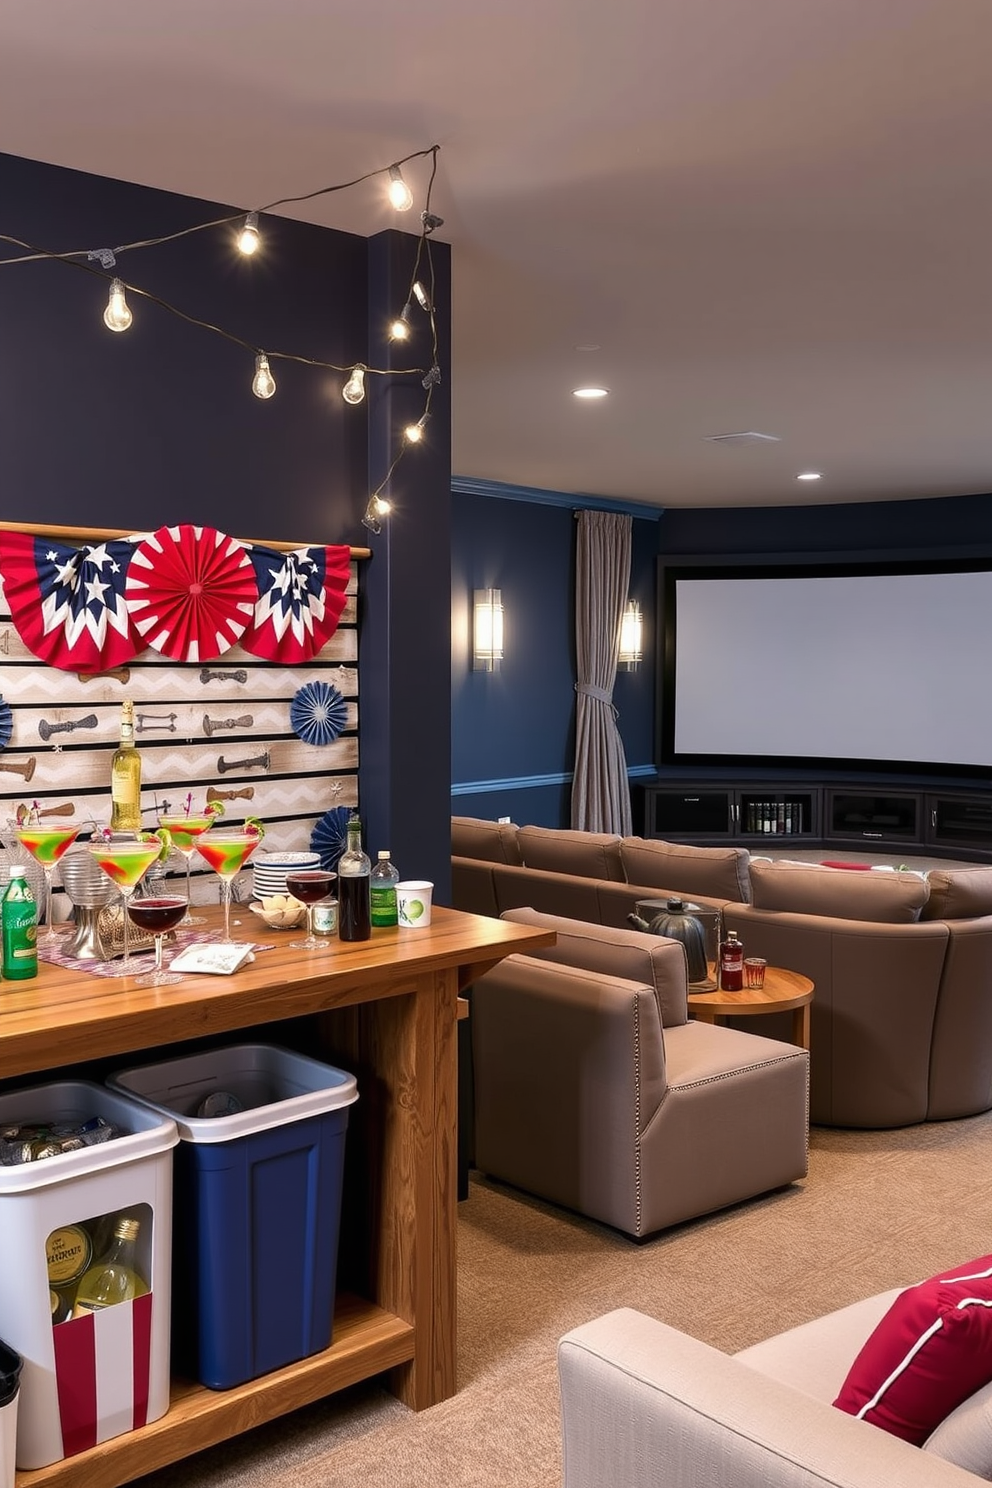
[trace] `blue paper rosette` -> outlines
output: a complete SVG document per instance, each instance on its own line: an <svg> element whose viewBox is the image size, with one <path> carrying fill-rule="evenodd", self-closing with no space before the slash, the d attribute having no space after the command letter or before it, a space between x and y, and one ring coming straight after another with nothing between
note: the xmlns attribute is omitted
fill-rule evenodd
<svg viewBox="0 0 992 1488"><path fill-rule="evenodd" d="M352 808L341 806L329 809L312 829L310 844L311 849L319 854L321 867L327 871L335 871L340 857L346 845L347 823L352 814Z"/></svg>
<svg viewBox="0 0 992 1488"><path fill-rule="evenodd" d="M0 749L5 748L9 742L12 734L12 710L0 695Z"/></svg>
<svg viewBox="0 0 992 1488"><path fill-rule="evenodd" d="M322 681L314 681L306 684L298 689L290 702L290 720L294 733L303 741L312 745L321 746L334 742L347 723L347 704L337 689Z"/></svg>

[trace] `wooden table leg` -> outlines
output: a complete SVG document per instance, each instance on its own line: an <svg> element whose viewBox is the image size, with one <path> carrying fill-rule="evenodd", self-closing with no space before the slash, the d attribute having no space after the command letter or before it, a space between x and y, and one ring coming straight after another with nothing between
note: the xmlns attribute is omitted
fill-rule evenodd
<svg viewBox="0 0 992 1488"><path fill-rule="evenodd" d="M801 1007L793 1009L792 1016L792 1042L808 1052L810 1048L810 1006L808 1002Z"/></svg>

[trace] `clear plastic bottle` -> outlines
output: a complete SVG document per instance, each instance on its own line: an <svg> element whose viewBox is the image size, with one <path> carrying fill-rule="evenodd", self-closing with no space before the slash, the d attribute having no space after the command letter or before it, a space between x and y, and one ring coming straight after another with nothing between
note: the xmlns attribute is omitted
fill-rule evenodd
<svg viewBox="0 0 992 1488"><path fill-rule="evenodd" d="M371 937L370 887L371 863L362 846L361 834L362 826L360 818L355 814L348 820L346 848L338 860L338 934L341 941L362 941Z"/></svg>
<svg viewBox="0 0 992 1488"><path fill-rule="evenodd" d="M6 980L19 980L35 977L38 973L37 935L37 905L27 878L27 869L22 865L12 865L9 871L9 881L0 906L0 929L2 933L3 975Z"/></svg>
<svg viewBox="0 0 992 1488"><path fill-rule="evenodd" d="M397 926L398 920L396 885L399 881L399 872L390 860L390 853L388 849L379 851L376 865L372 869L370 879L371 927L382 927Z"/></svg>
<svg viewBox="0 0 992 1488"><path fill-rule="evenodd" d="M77 1288L72 1316L77 1317L144 1295L150 1289L137 1268L136 1243L141 1221L128 1216L120 1216L114 1227L114 1236L106 1253L82 1275Z"/></svg>

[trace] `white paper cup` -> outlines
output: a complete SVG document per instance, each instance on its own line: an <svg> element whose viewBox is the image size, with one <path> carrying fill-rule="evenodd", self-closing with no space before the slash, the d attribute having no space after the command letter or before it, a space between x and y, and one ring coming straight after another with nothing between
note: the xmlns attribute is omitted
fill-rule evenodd
<svg viewBox="0 0 992 1488"><path fill-rule="evenodd" d="M399 927L414 928L424 928L430 925L433 883L429 881L418 881L411 880L397 882L396 889L398 923Z"/></svg>

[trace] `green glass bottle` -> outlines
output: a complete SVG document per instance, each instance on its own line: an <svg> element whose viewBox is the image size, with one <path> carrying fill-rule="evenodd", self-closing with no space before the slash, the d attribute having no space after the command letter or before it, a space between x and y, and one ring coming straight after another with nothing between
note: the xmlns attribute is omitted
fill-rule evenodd
<svg viewBox="0 0 992 1488"><path fill-rule="evenodd" d="M390 853L388 849L379 851L376 865L372 868L370 878L370 895L371 923L372 927L389 927L398 925L396 885L399 881L399 872L390 860Z"/></svg>
<svg viewBox="0 0 992 1488"><path fill-rule="evenodd" d="M37 934L37 906L23 866L14 864L9 871L9 881L0 906L0 931L2 935L3 975L6 980L19 980L35 977L38 973Z"/></svg>
<svg viewBox="0 0 992 1488"><path fill-rule="evenodd" d="M76 1291L73 1316L77 1317L144 1295L150 1288L137 1269L136 1244L141 1222L129 1216L121 1216L115 1225L113 1239L107 1252L82 1275Z"/></svg>

